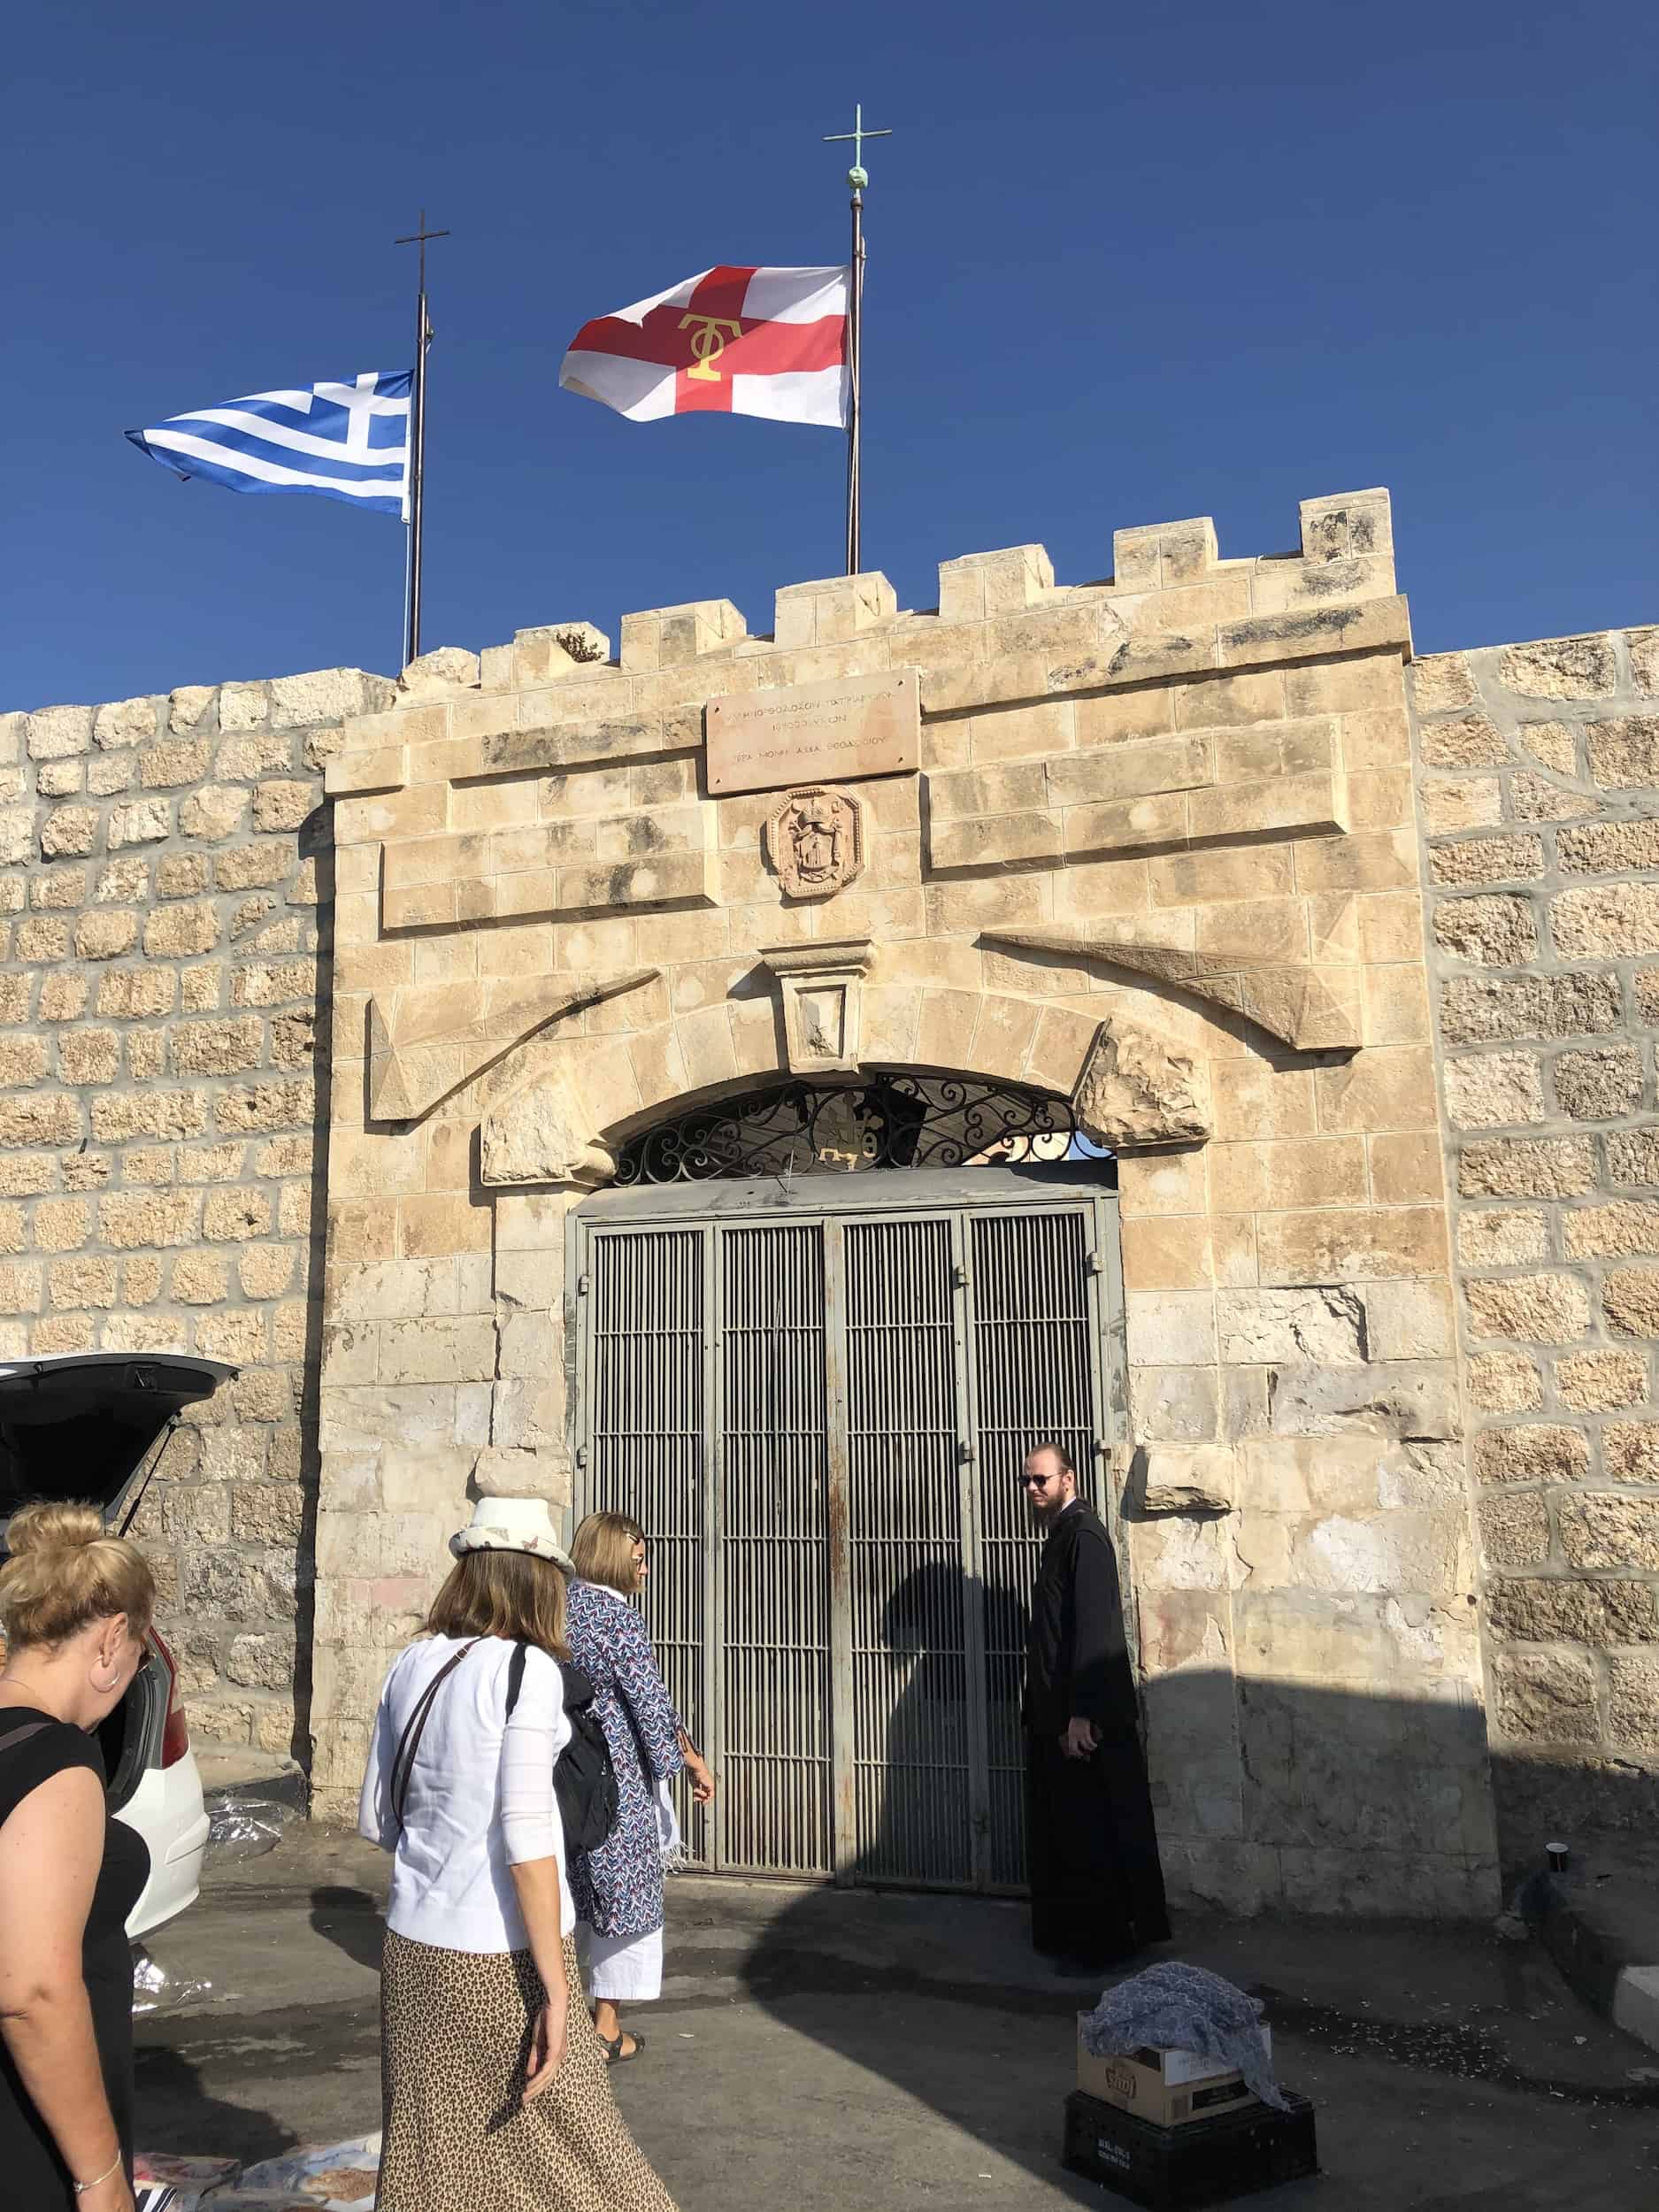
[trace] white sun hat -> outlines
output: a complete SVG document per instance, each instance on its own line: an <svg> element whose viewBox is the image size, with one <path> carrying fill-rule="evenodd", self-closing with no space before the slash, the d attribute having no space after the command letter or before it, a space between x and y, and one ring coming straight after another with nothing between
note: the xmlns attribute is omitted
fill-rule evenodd
<svg viewBox="0 0 1659 2212"><path fill-rule="evenodd" d="M573 1563L556 1536L547 1502L540 1498L488 1496L477 1500L469 1525L450 1537L449 1548L457 1558L476 1550L503 1550L520 1552L550 1561L568 1572L574 1573Z"/></svg>

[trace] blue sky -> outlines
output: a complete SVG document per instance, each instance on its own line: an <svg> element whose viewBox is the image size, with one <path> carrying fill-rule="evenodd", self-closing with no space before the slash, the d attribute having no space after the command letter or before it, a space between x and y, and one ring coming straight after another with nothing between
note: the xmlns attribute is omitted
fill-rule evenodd
<svg viewBox="0 0 1659 2212"><path fill-rule="evenodd" d="M716 262L830 263L845 253L845 150L819 143L862 101L898 134L871 149L864 565L889 574L904 605L933 605L939 559L1029 540L1047 544L1062 581L1105 576L1113 528L1212 513L1225 556L1291 549L1300 497L1386 483L1420 650L1655 619L1655 29L1646 0L1403 0L1383 12L1302 0L1115 10L1089 0L900 0L879 11L658 0L411 0L400 10L84 4L20 12L8 29L6 454L0 706L25 708L340 664L395 668L400 635L401 526L319 498L248 498L174 480L123 442L123 429L247 392L408 364L413 257L392 244L422 205L454 235L434 250L426 642L482 646L529 624L588 618L613 635L623 611L723 595L768 631L775 588L840 569L841 449L834 432L707 416L638 426L556 388L559 357L576 326Z"/></svg>

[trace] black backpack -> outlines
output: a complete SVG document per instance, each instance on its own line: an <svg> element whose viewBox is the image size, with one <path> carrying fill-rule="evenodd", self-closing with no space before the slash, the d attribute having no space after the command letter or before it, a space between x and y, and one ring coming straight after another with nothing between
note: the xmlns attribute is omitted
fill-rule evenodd
<svg viewBox="0 0 1659 2212"><path fill-rule="evenodd" d="M588 1677L572 1663L557 1662L563 1679L565 1712L572 1735L555 1764L554 1783L567 1855L595 1850L614 1833L619 1816L618 1786L603 1732L593 1710L594 1691ZM473 1639L451 1657L427 1686L411 1717L395 1753L388 1783L393 1814L402 1827L411 1771L438 1687L480 1640ZM510 1665L506 1715L510 1719L520 1694L528 1646L518 1641Z"/></svg>
<svg viewBox="0 0 1659 2212"><path fill-rule="evenodd" d="M585 1672L572 1663L557 1662L563 1679L565 1710L572 1733L555 1766L554 1783L567 1855L595 1850L612 1835L619 1819L618 1786L603 1731L594 1711L594 1687ZM506 1713L511 1717L521 1688L527 1646L518 1642L510 1666Z"/></svg>

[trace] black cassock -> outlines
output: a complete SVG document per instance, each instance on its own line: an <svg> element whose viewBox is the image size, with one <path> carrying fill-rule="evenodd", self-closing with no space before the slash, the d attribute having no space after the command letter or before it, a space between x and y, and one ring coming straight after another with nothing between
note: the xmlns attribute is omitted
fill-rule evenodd
<svg viewBox="0 0 1659 2212"><path fill-rule="evenodd" d="M1065 1509L1047 1537L1033 1598L1023 1708L1026 1745L1027 1839L1033 1946L1039 1952L1104 1964L1169 1936L1169 1928L1115 1560L1108 1532L1096 1513L1079 1502ZM1092 1721L1100 1732L1100 1747L1087 1759L1069 1758L1059 1741L1074 1716Z"/></svg>

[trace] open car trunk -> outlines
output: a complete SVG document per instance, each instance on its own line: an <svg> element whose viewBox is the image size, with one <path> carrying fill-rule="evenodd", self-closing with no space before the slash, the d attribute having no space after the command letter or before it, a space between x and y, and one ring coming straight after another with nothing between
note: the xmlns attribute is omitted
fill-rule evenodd
<svg viewBox="0 0 1659 2212"><path fill-rule="evenodd" d="M181 1354L84 1354L0 1361L0 1559L6 1555L5 1534L13 1512L35 1499L84 1500L98 1506L111 1533L122 1533L136 1509L144 1486L163 1461L177 1419L186 1407L206 1399L237 1371L222 1363ZM98 1730L112 1808L119 1809L131 1797L146 1767L159 1763L172 1689L172 1664L151 1663Z"/></svg>

